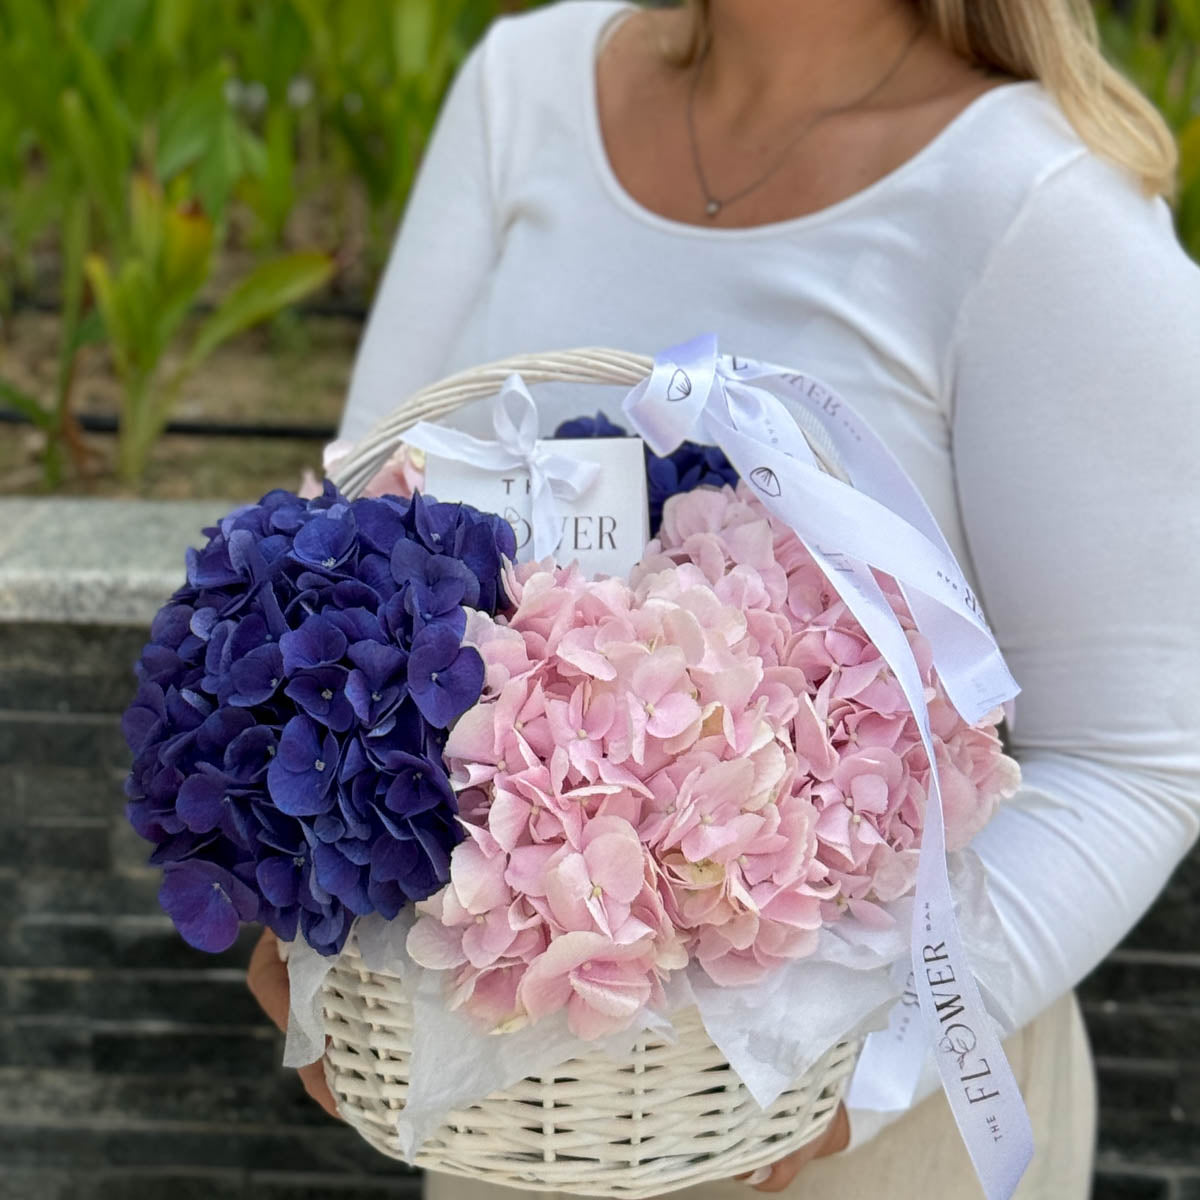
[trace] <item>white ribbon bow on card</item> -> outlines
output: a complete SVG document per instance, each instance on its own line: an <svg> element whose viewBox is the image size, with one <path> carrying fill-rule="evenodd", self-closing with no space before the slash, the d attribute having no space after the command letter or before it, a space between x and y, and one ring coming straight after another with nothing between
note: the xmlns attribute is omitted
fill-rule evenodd
<svg viewBox="0 0 1200 1200"><path fill-rule="evenodd" d="M598 464L577 459L552 449L554 442L538 441L539 423L537 406L520 376L515 373L509 376L493 403L492 419L497 441L486 441L465 433L426 422L419 422L403 433L404 443L428 453L466 463L485 470L498 472L525 469L529 472L533 558L539 561L553 555L562 535L559 501L578 499L592 487L601 472Z"/></svg>
<svg viewBox="0 0 1200 1200"><path fill-rule="evenodd" d="M881 441L839 396L805 375L752 361L717 355L716 339L709 335L659 354L650 377L631 390L624 403L625 415L654 452L664 456L688 439L718 446L771 512L796 532L898 679L914 714L932 770L918 867L911 941L914 984L927 1037L920 1038L899 1004L888 1029L869 1038L854 1088L855 1105L886 1110L908 1106L930 1042L951 1107L988 1199L1008 1200L1032 1157L1032 1135L1024 1104L970 969L958 930L947 871L942 800L923 680L909 641L871 570L881 570L898 581L949 697L964 719L974 724L1018 691L965 577L916 488ZM794 411L819 445L832 450L850 483L822 471Z"/></svg>

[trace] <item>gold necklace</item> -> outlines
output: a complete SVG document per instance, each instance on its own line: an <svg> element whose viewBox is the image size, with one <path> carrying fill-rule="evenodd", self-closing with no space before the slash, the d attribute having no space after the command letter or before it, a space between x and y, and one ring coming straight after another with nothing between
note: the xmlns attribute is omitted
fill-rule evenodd
<svg viewBox="0 0 1200 1200"><path fill-rule="evenodd" d="M796 146L822 121L861 106L878 94L894 77L907 59L926 27L922 21L883 76L864 93L849 103L819 111L808 120L788 142L767 171L747 185L723 198L717 197L710 187L702 165L694 119L694 101L701 70L708 53L707 46L697 61L689 88L686 106L686 122L695 173L704 199L706 216L712 220L727 206L755 191L776 174Z"/></svg>

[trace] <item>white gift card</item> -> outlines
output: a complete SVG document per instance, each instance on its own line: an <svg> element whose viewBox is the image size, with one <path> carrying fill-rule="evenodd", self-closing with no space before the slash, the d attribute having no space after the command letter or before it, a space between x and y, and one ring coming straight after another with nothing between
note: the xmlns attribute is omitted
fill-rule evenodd
<svg viewBox="0 0 1200 1200"><path fill-rule="evenodd" d="M561 533L554 559L561 566L577 560L587 576L607 575L626 576L642 556L649 537L647 495L643 443L639 437L586 439L554 439L548 447L556 453L600 466L598 479L577 499L557 499ZM436 500L465 502L481 510L501 514L510 522L516 535L518 562L533 559L530 474L526 468L489 470L427 452L424 489Z"/></svg>

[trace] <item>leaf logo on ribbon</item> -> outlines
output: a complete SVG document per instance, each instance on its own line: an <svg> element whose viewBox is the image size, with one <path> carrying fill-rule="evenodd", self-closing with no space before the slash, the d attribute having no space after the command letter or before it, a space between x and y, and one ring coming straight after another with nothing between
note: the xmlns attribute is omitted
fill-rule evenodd
<svg viewBox="0 0 1200 1200"><path fill-rule="evenodd" d="M753 469L750 473L749 478L750 482L766 495L773 498L781 495L781 486L778 476L771 468L763 466Z"/></svg>
<svg viewBox="0 0 1200 1200"><path fill-rule="evenodd" d="M667 389L666 398L667 402L679 402L688 398L692 391L692 381L686 372L681 368L677 368L672 376Z"/></svg>

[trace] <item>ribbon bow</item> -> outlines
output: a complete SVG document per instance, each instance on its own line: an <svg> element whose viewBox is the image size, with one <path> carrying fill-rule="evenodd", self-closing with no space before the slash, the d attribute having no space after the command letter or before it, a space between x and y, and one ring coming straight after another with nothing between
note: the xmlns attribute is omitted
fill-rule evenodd
<svg viewBox="0 0 1200 1200"><path fill-rule="evenodd" d="M497 441L486 441L465 433L422 421L403 432L404 442L426 452L496 472L523 469L528 471L530 481L532 557L539 560L552 556L561 538L561 520L558 501L578 499L592 487L601 472L598 464L577 459L547 448L547 443L538 440L539 424L537 406L519 374L510 375L492 404L492 421Z"/></svg>
<svg viewBox="0 0 1200 1200"><path fill-rule="evenodd" d="M1032 1156L1032 1134L1023 1102L967 961L957 926L946 864L942 799L922 672L872 568L885 572L898 582L951 701L967 721L975 723L1018 691L959 565L916 488L887 448L841 397L808 376L750 360L718 355L715 337L705 336L658 355L652 372L623 401L626 418L656 453L666 455L687 439L718 445L769 510L795 531L895 675L912 709L930 764L930 784L918 867L911 939L913 980L928 1041L912 1036L917 1024L895 1012L888 1030L870 1037L854 1081L855 1103L884 1110L908 1105L930 1042L953 1113L989 1200L1007 1200ZM821 469L810 438L823 460L843 478Z"/></svg>

